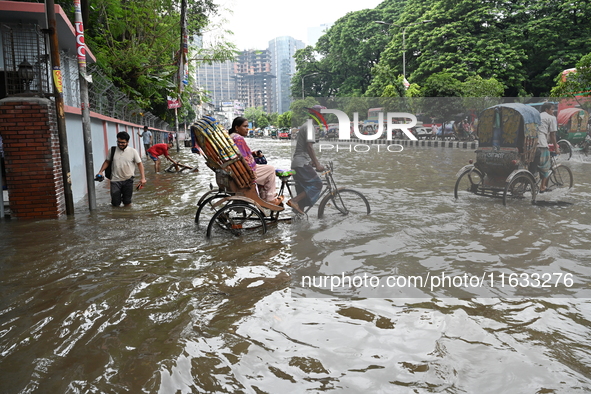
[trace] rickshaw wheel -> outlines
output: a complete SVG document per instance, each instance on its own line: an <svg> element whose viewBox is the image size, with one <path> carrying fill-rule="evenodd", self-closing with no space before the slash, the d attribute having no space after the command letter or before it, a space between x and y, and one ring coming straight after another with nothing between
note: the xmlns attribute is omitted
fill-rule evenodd
<svg viewBox="0 0 591 394"><path fill-rule="evenodd" d="M208 225L206 235L209 239L213 234L228 233L238 236L246 233L251 234L265 234L267 230L264 214L254 205L241 201L235 201L227 204L217 211L211 219Z"/></svg>
<svg viewBox="0 0 591 394"><path fill-rule="evenodd" d="M568 189L572 188L573 184L573 176L572 172L570 168L559 164L553 168L550 176L548 182L548 187L552 189Z"/></svg>
<svg viewBox="0 0 591 394"><path fill-rule="evenodd" d="M230 194L224 193L218 193L208 197L202 201L200 203L196 212L195 219L195 223L198 224L202 213L204 208L208 206L212 207L216 200L217 200L230 196Z"/></svg>
<svg viewBox="0 0 591 394"><path fill-rule="evenodd" d="M456 199L467 196L473 194L478 194L478 189L481 184L483 179L483 175L478 169L474 168L475 169L467 170L459 176L456 182L454 190L454 196Z"/></svg>
<svg viewBox="0 0 591 394"><path fill-rule="evenodd" d="M518 201L531 200L531 204L535 202L536 194L536 188L535 183L532 177L524 174L516 175L506 186L503 196L503 204L506 205L513 202Z"/></svg>
<svg viewBox="0 0 591 394"><path fill-rule="evenodd" d="M570 160L572 156L572 150L571 146L567 141L563 140L557 142L560 150L560 156L566 158L566 160Z"/></svg>

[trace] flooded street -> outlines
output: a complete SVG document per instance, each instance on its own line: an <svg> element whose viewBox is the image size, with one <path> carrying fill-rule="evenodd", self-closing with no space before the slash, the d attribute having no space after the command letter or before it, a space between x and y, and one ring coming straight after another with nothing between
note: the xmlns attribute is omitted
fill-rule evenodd
<svg viewBox="0 0 591 394"><path fill-rule="evenodd" d="M0 222L0 393L302 393L306 392L377 393L585 393L591 391L591 224L589 172L591 165L576 154L567 164L574 173L574 187L569 193L551 192L539 197L547 204L533 205L526 201L504 207L501 200L475 196L455 201L453 193L457 172L476 155L472 150L418 147L394 153L371 147L367 153L325 148L318 156L321 162L334 161L336 184L362 191L371 203L371 215L317 219L315 206L308 220L284 221L270 228L266 235L205 237L206 223L194 224L197 201L216 179L201 159L186 149L170 154L185 164L199 163L200 173L154 173L153 165L145 160L148 184L135 194L131 209L110 207L107 181L97 185L97 211L90 214L84 204L77 208L75 219ZM424 277L428 275L494 279L483 286L418 287L382 286L389 277ZM302 285L301 277L340 277L344 275L377 277L381 285L329 289ZM272 166L288 169L291 162L291 144L276 140L248 139L249 147L262 150ZM535 286L536 273L546 286Z"/></svg>

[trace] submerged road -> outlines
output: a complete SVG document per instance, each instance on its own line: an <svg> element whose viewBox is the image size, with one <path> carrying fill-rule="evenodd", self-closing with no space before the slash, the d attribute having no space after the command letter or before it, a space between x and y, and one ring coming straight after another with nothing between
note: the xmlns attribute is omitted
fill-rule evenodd
<svg viewBox="0 0 591 394"><path fill-rule="evenodd" d="M262 236L205 238L205 227L194 225L195 203L215 179L202 160L185 149L172 155L186 165L199 162L200 173L156 173L147 160L148 185L135 193L132 209L110 208L105 181L98 186L97 211L90 214L82 203L71 220L37 221L0 221L0 393L194 393L361 392L582 393L591 391L591 304L588 299L591 280L591 229L589 163L576 156L570 162L576 186L568 193L543 195L549 205L514 204L505 208L500 200L478 197L454 200L455 173L475 155L472 150L406 146L402 152L327 150L319 154L321 161L333 161L337 183L363 192L372 203L372 215L318 219L313 208L309 219L280 223ZM271 165L289 169L291 146L287 141L248 139L252 149L262 149Z"/></svg>

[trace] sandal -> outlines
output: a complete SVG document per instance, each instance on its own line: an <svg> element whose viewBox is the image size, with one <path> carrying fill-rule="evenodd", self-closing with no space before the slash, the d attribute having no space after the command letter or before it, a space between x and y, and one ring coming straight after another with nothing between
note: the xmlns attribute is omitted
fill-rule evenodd
<svg viewBox="0 0 591 394"><path fill-rule="evenodd" d="M291 207L292 209L298 213L303 215L305 214L303 210L300 209L299 205L295 202L292 201L294 200L289 200L287 203L287 205Z"/></svg>

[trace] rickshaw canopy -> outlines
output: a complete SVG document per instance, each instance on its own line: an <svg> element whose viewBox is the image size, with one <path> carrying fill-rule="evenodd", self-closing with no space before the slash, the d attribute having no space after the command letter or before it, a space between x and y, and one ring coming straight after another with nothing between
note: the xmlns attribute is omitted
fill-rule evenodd
<svg viewBox="0 0 591 394"><path fill-rule="evenodd" d="M534 107L519 103L508 103L492 106L482 111L479 117L478 124L479 147L514 147L522 149L526 138L531 139L537 139L537 128L541 121L539 112Z"/></svg>
<svg viewBox="0 0 591 394"><path fill-rule="evenodd" d="M562 110L558 114L557 121L559 126L566 126L570 120L571 122L569 130L575 132L581 129L585 129L589 118L588 112L582 109L578 108L567 108Z"/></svg>

